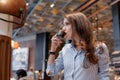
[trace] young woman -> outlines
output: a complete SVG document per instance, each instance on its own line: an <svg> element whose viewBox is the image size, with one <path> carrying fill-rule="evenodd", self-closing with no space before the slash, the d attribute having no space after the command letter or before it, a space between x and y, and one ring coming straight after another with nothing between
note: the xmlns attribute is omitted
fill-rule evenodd
<svg viewBox="0 0 120 80"><path fill-rule="evenodd" d="M69 44L65 44L61 51L60 50L59 55L56 60L55 58L55 54L57 47L63 42L55 35L53 36L51 40L51 45L47 68L47 70L46 71L49 76L53 76L59 72L64 69L64 80L101 80L109 80L109 55L107 47L104 43L96 43L94 40L90 22L86 16L83 13L79 12L75 12L77 13L66 14L64 18L63 23L62 31L64 31L66 35L65 34L65 39L69 39L73 41Z"/></svg>

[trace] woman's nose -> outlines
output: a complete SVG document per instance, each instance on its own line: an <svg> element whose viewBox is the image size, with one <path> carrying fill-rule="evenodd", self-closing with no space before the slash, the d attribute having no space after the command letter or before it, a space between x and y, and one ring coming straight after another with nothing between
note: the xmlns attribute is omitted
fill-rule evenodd
<svg viewBox="0 0 120 80"><path fill-rule="evenodd" d="M65 31L66 30L64 26L62 27L62 31Z"/></svg>

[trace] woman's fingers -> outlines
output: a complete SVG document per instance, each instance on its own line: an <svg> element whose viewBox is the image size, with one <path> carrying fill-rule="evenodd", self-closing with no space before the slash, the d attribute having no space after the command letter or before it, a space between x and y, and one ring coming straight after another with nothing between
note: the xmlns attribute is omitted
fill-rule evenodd
<svg viewBox="0 0 120 80"><path fill-rule="evenodd" d="M57 43L62 43L62 42L56 35L52 37L52 41L59 42Z"/></svg>
<svg viewBox="0 0 120 80"><path fill-rule="evenodd" d="M63 42L55 35L54 35L51 40L51 51L56 51L57 47Z"/></svg>

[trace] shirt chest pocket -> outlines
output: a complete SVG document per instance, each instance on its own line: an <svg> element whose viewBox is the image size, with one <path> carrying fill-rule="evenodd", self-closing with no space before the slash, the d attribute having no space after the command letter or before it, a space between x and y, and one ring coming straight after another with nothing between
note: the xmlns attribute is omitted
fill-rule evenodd
<svg viewBox="0 0 120 80"><path fill-rule="evenodd" d="M78 67L83 67L83 65L84 55L80 54L79 54L75 56L74 59L74 65Z"/></svg>
<svg viewBox="0 0 120 80"><path fill-rule="evenodd" d="M82 53L77 53L79 54L75 53L77 54L73 53L71 52L73 51L69 51L62 54L65 54L63 56L63 60L64 68L68 68L69 66L69 70L71 68L72 69L76 67L83 67L84 54Z"/></svg>

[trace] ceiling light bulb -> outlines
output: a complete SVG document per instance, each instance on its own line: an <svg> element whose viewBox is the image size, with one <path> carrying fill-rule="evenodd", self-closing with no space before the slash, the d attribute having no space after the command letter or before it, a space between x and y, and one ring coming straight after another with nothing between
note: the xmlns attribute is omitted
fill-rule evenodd
<svg viewBox="0 0 120 80"><path fill-rule="evenodd" d="M51 4L50 7L53 8L54 6L54 4Z"/></svg>

